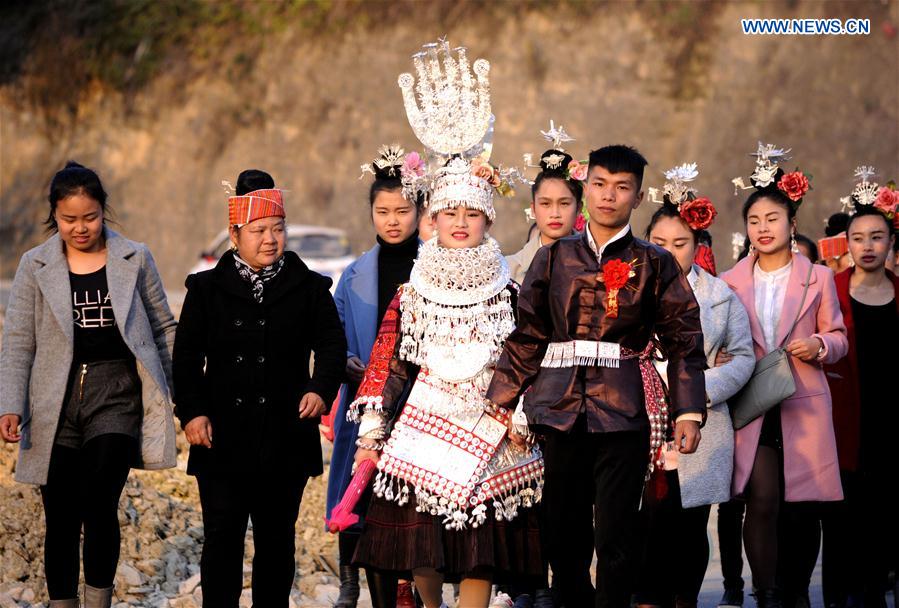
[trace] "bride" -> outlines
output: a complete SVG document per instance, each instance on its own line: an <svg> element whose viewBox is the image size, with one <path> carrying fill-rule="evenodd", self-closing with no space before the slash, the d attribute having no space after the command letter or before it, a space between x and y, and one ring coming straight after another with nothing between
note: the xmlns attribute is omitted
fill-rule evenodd
<svg viewBox="0 0 899 608"><path fill-rule="evenodd" d="M422 246L408 283L401 287L384 316L365 376L347 416L360 422L356 461L376 460L378 471L364 529L354 559L358 565L391 571L411 571L427 608L442 606L442 583L460 581L460 606L488 606L492 583L509 574L539 576L543 568L533 504L540 500L543 466L540 451L527 440L527 430L512 423L512 411L493 407L483 398L505 339L514 328L517 290L498 244L487 232L495 219L494 192L509 189L497 170L485 161L490 147L482 144L491 125L486 60L474 62L475 83L462 48L454 56L445 42L428 46L414 58L419 75L419 110L408 73L399 77L411 125L433 159L427 169L403 173L404 185L411 191L425 191L436 235Z"/></svg>

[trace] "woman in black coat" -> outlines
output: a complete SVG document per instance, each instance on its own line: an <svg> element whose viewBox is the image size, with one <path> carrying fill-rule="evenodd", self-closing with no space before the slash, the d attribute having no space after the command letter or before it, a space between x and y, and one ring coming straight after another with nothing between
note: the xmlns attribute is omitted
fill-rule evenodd
<svg viewBox="0 0 899 608"><path fill-rule="evenodd" d="M296 253L284 252L285 226L282 196L268 173L245 170L238 179L237 194L228 201L233 249L223 255L214 269L189 276L173 356L176 410L191 446L187 472L197 477L203 514L205 539L201 561L204 607L236 608L241 593L244 544L248 518L252 520L255 550L252 586L254 606L286 606L295 576L295 525L306 480L323 472L318 422L334 399L343 378L347 344L330 290L331 280L309 270ZM315 351L314 370L310 376L311 353Z"/></svg>

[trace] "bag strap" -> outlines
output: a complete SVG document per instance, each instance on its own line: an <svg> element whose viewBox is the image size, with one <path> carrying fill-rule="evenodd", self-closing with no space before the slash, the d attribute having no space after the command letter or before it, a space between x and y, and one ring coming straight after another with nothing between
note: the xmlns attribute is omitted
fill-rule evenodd
<svg viewBox="0 0 899 608"><path fill-rule="evenodd" d="M810 264L809 270L806 279L802 296L797 313L797 315L792 324L783 341L779 346L779 348L783 348L787 340L792 333L799 321L807 294L811 278L814 268L814 264Z"/></svg>

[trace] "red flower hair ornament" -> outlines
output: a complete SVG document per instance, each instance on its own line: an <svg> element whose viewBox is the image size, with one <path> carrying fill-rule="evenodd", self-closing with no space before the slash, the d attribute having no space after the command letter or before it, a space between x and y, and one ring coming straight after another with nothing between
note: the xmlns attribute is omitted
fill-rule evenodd
<svg viewBox="0 0 899 608"><path fill-rule="evenodd" d="M792 201L798 203L811 188L808 177L797 169L796 171L784 175L777 183L778 189L785 193Z"/></svg>
<svg viewBox="0 0 899 608"><path fill-rule="evenodd" d="M697 191L689 184L698 176L697 163L684 163L665 172L666 181L660 196L659 190L655 188L649 188L649 197L653 202L675 208L680 216L691 229L695 231L707 229L712 223L717 215L717 210L709 199L705 197L697 197Z"/></svg>

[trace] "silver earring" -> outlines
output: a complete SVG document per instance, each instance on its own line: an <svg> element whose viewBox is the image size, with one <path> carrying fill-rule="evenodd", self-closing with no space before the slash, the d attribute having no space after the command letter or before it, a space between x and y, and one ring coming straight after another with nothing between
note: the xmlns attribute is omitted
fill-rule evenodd
<svg viewBox="0 0 899 608"><path fill-rule="evenodd" d="M794 233L792 234L791 235L791 252L794 253L800 253L795 237L795 233Z"/></svg>
<svg viewBox="0 0 899 608"><path fill-rule="evenodd" d="M755 250L756 252L755 246L750 243L748 250L748 255L751 256L755 255Z"/></svg>

